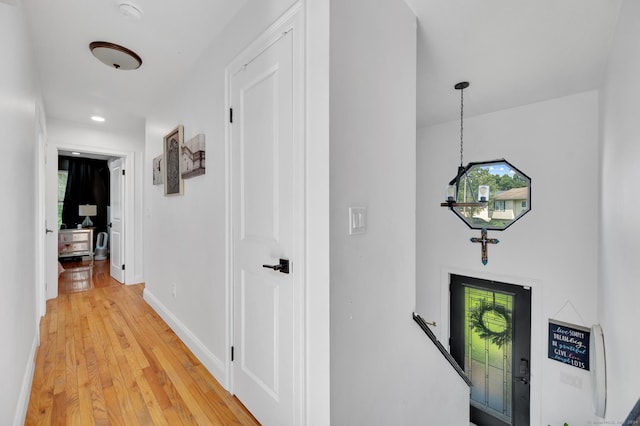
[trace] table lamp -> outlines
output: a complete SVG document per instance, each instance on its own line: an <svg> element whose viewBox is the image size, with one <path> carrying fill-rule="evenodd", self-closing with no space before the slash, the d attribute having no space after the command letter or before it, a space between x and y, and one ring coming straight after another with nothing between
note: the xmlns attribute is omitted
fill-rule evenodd
<svg viewBox="0 0 640 426"><path fill-rule="evenodd" d="M92 220L91 222L90 216L97 216L97 205L92 205L87 204L85 205L79 205L79 216L86 216L81 226L85 228L94 226Z"/></svg>

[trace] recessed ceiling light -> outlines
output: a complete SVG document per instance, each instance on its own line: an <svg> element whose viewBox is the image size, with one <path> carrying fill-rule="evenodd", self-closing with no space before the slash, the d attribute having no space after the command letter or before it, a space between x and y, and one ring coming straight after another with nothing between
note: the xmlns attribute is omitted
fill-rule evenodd
<svg viewBox="0 0 640 426"><path fill-rule="evenodd" d="M72 155L77 156L81 155L81 153L76 151L75 151L71 153Z"/></svg>
<svg viewBox="0 0 640 426"><path fill-rule="evenodd" d="M100 116L92 116L91 119L96 122L104 122L105 120L106 119Z"/></svg>
<svg viewBox="0 0 640 426"><path fill-rule="evenodd" d="M139 55L127 48L113 43L101 41L94 41L89 44L90 50L95 57L107 66L120 70L134 70L140 67L142 63L142 61Z"/></svg>

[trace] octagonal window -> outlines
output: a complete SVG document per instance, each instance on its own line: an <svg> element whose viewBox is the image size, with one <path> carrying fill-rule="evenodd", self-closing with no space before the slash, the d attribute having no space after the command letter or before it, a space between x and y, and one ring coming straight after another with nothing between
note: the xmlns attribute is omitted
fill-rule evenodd
<svg viewBox="0 0 640 426"><path fill-rule="evenodd" d="M507 161L503 159L485 162L469 163L457 182L456 203L451 207L455 214L459 217L472 229L504 230L531 210L531 179ZM456 178L452 179L452 183L456 182Z"/></svg>

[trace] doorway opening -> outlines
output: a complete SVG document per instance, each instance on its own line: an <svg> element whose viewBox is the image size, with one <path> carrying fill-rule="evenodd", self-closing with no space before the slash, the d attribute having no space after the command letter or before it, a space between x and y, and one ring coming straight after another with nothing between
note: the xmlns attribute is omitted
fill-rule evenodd
<svg viewBox="0 0 640 426"><path fill-rule="evenodd" d="M120 191L117 197L120 210L121 228L119 243L120 251L117 255L119 275L113 277L121 283L126 284L131 278L127 273L125 277L124 263L126 258L124 251L126 247L133 247L134 217L133 212L134 206L133 202L134 182L133 178L125 181L122 171L126 169L133 175L134 167L133 152L121 152L96 148L88 150L78 147L47 146L47 153L54 161L45 162L43 166L46 184L44 193L41 200L46 218L46 231L42 236L45 249L44 259L46 275L44 299L51 299L58 296L59 278L61 271L60 252L62 231L79 231L86 229L91 231L91 237L82 236L87 242L86 247L74 246L75 242L65 240L73 237L67 235L62 243L69 246L67 250L73 251L77 248L81 252L79 257L73 257L70 252L64 258L70 260L83 260L87 263L92 263L96 247L102 244L106 246L111 270L114 266L114 245L112 241L113 229L110 225L114 222L114 187ZM99 203L94 199L75 200L69 208L77 214L75 218L62 218L59 213L61 200L58 193L66 191L66 184L59 192L59 160L63 157L75 157L95 161L102 161L108 166L102 171L108 183L108 191L100 197L107 200L102 202L102 218L97 217ZM95 224L83 227L84 217L80 218L80 205L86 206L87 201L91 206L95 206L96 216L92 216L94 207L88 208L92 215L89 219ZM113 169L115 164L119 164L119 181L114 186ZM126 235L124 231L125 215L127 224ZM133 254L133 249L130 249L129 257ZM94 189L90 186L90 192Z"/></svg>
<svg viewBox="0 0 640 426"><path fill-rule="evenodd" d="M76 151L70 152L58 151L57 190L58 267L58 293L92 288L94 268L103 269L106 262L107 273L110 269L109 252L112 223L111 213L114 193L118 197L121 192L111 186L113 164L122 164L121 158L98 154L84 154ZM118 281L123 282L122 276L109 274ZM121 251L117 248L113 251L118 255ZM116 178L116 185L120 183Z"/></svg>
<svg viewBox="0 0 640 426"><path fill-rule="evenodd" d="M470 420L478 426L509 425L517 426L530 424L530 383L531 321L531 289L522 286L458 275L450 275L450 346L451 354L462 367L470 378L473 384L470 391Z"/></svg>

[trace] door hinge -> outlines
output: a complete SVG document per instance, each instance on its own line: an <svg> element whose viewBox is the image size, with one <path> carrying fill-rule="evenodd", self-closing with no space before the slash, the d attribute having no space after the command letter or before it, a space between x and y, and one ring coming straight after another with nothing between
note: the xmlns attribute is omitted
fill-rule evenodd
<svg viewBox="0 0 640 426"><path fill-rule="evenodd" d="M124 169L123 168L122 173L123 176L127 174L126 173Z"/></svg>
<svg viewBox="0 0 640 426"><path fill-rule="evenodd" d="M229 122L232 123L233 123L233 110L231 107L229 110Z"/></svg>
<svg viewBox="0 0 640 426"><path fill-rule="evenodd" d="M231 346L231 360L233 363L234 359L234 346Z"/></svg>
<svg viewBox="0 0 640 426"><path fill-rule="evenodd" d="M121 268L124 272L125 269L125 264L123 264Z"/></svg>

